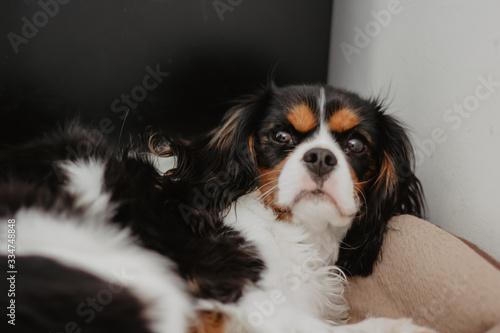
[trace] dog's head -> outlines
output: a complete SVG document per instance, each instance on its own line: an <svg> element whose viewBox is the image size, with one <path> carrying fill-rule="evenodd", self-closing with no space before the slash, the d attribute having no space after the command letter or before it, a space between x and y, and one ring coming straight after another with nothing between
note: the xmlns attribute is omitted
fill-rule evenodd
<svg viewBox="0 0 500 333"><path fill-rule="evenodd" d="M356 94L326 86L316 85L292 86L279 88L272 85L260 93L251 96L230 110L219 127L207 136L188 145L188 152L174 145L179 164L173 175L178 178L187 175L210 191L198 191L206 194L207 202L203 209L223 210L241 195L257 190L260 200L274 211L279 219L302 224L311 231L320 232L328 226L350 228L344 240L337 264L345 269L346 273L366 275L370 273L380 251L387 222L394 215L406 213L420 216L424 207L421 187L412 170L413 153L405 130L395 119L384 113L384 109L377 101L362 99Z"/></svg>

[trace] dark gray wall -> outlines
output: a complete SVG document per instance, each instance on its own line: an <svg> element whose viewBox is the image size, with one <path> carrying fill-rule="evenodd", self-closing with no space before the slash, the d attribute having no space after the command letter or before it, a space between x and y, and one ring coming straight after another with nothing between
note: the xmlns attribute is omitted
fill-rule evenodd
<svg viewBox="0 0 500 333"><path fill-rule="evenodd" d="M151 125L186 135L192 135L216 125L233 98L255 90L265 83L270 72L276 66L275 81L279 84L326 82L332 1L320 0L167 0L119 1L45 0L37 1L1 0L0 5L0 23L2 39L0 53L0 96L1 100L0 143L15 143L80 113L85 121L104 126L106 134L113 138L118 137L125 113L129 110L124 135L140 131L146 126ZM150 72L159 71L156 81Z"/></svg>

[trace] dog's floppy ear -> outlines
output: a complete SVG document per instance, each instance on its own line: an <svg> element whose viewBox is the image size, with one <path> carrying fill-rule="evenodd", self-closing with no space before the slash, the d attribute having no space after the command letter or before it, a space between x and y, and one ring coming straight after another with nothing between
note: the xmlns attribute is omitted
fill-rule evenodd
<svg viewBox="0 0 500 333"><path fill-rule="evenodd" d="M168 180L174 180L178 188L183 186L187 189L184 195L187 203L182 206L189 211L189 223L199 229L211 223L207 217L207 213L216 216L225 211L239 197L256 189L259 184L260 176L256 163L254 148L254 133L265 109L272 92L269 88L263 91L245 98L227 112L219 126L207 134L188 142L171 139L170 146L173 154L176 158L177 166L168 176Z"/></svg>
<svg viewBox="0 0 500 333"><path fill-rule="evenodd" d="M379 146L376 173L369 189L365 192L366 202L347 234L341 247L337 264L345 270L347 274L367 276L372 273L373 267L379 256L388 222L394 215L409 214L419 217L423 217L425 206L422 188L420 183L414 173L414 153L404 127L392 117L384 113L381 107L377 106L378 125L382 130L379 134Z"/></svg>

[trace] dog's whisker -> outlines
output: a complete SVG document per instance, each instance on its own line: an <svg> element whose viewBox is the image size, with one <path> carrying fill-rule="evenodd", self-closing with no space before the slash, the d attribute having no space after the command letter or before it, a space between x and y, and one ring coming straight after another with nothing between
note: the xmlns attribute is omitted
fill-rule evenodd
<svg viewBox="0 0 500 333"><path fill-rule="evenodd" d="M275 171L270 171L259 175L258 178L264 178L262 177L272 174L279 173L282 171L280 170L273 170Z"/></svg>
<svg viewBox="0 0 500 333"><path fill-rule="evenodd" d="M260 196L258 198L259 200L263 200L265 198L274 191L277 187L278 186L274 186L272 187Z"/></svg>

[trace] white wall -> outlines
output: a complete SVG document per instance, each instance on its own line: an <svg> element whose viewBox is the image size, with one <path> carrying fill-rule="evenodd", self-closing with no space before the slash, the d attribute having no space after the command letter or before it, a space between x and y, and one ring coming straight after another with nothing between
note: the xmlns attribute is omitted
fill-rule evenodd
<svg viewBox="0 0 500 333"><path fill-rule="evenodd" d="M412 134L417 152L417 174L422 181L428 204L430 220L445 229L475 243L500 261L500 0L336 0L334 6L329 75L330 84L359 92L365 96L377 95L388 96L392 102L388 110L413 128ZM367 30L366 36L358 32ZM494 81L490 85L483 81Z"/></svg>

